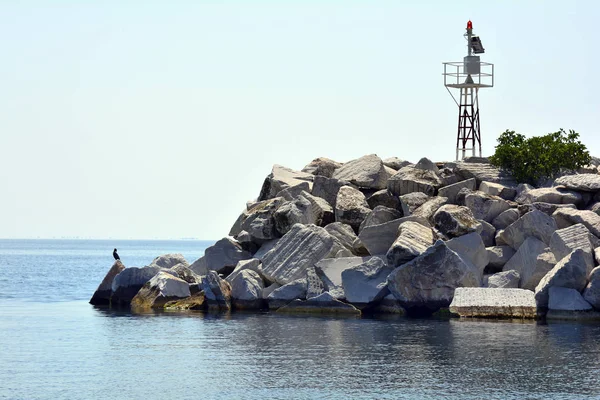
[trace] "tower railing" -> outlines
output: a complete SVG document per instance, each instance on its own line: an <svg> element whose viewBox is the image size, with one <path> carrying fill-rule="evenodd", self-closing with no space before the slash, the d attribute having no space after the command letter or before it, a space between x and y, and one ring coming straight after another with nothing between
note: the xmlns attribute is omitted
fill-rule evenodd
<svg viewBox="0 0 600 400"><path fill-rule="evenodd" d="M484 62L480 62L480 72L477 74L468 74L464 72L464 61L459 62L443 62L444 70L443 74L444 78L444 86L452 88L481 87L489 88L494 86L494 64ZM469 76L472 78L472 83L466 83Z"/></svg>

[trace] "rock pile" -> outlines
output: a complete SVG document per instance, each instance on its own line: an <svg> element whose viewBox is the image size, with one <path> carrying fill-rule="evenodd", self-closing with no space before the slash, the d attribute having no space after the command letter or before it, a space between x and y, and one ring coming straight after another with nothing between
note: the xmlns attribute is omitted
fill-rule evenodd
<svg viewBox="0 0 600 400"><path fill-rule="evenodd" d="M133 307L218 310L245 309L268 309L283 312L319 312L358 315L362 312L406 312L410 314L430 314L445 307L462 316L508 317L564 316L570 312L589 315L600 308L600 175L593 173L567 175L556 180L553 187L536 188L515 182L511 176L490 165L486 159L474 158L452 163L435 163L425 158L414 164L394 158L383 160L373 154L345 163L318 157L300 172L276 165L264 181L257 200L248 203L226 237L207 249L204 256L190 264L179 254L164 255L142 268L125 268L119 261L111 268L90 302L94 304L129 305Z"/></svg>

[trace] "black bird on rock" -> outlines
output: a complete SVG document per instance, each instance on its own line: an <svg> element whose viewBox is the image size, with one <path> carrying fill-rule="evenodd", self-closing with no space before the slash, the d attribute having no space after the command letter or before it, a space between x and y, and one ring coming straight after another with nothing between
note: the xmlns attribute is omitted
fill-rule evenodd
<svg viewBox="0 0 600 400"><path fill-rule="evenodd" d="M113 256L115 260L120 260L120 258L117 252L117 251L116 247L113 251Z"/></svg>

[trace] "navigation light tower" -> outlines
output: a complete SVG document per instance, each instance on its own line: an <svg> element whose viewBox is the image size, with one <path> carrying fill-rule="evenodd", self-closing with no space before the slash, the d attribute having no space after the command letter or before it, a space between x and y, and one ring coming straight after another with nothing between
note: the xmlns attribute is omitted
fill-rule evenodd
<svg viewBox="0 0 600 400"><path fill-rule="evenodd" d="M459 109L456 154L456 160L463 159L466 155L467 150L471 150L474 157L476 148L479 150L479 156L481 156L481 138L478 94L479 88L491 88L494 84L494 65L489 63L481 62L479 54L486 52L479 37L473 34L473 27L472 22L468 21L464 36L467 41L467 53L462 62L444 62L444 85L453 98ZM458 102L450 88L459 90L459 98Z"/></svg>

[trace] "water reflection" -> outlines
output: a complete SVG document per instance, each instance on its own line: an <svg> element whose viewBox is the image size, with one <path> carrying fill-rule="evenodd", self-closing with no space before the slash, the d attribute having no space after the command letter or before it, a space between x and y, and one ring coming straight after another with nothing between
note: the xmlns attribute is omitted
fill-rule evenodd
<svg viewBox="0 0 600 400"><path fill-rule="evenodd" d="M148 311L142 313L74 304L47 306L45 310L21 310L20 324L30 323L37 328L20 339L27 351L4 346L0 359L1 365L11 365L11 377L0 368L0 379L19 397L61 398L60 393L77 392L80 397L140 398L145 393L167 398L326 398L340 399L381 398L547 398L594 398L600 395L597 373L600 369L599 326L590 324L483 321L448 319L367 318L363 319L281 315L272 313L205 314L197 311L185 312ZM35 383L41 381L46 384L44 395L36 396L41 387ZM4 325L0 327L0 335L11 338ZM24 358L30 361L20 368L17 361ZM71 307L71 317L65 317L65 307ZM115 379L115 365L122 372ZM41 331L45 341L38 339Z"/></svg>

